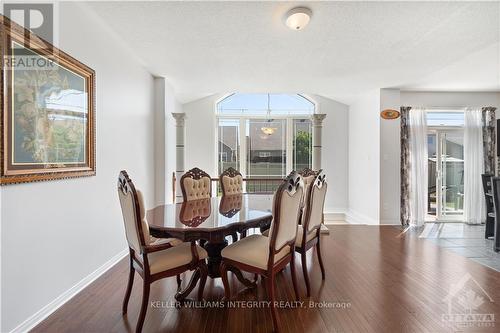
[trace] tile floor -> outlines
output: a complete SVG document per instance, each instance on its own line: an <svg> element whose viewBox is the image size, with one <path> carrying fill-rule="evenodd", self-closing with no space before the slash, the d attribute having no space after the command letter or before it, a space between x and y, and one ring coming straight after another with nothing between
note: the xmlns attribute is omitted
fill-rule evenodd
<svg viewBox="0 0 500 333"><path fill-rule="evenodd" d="M436 244L447 249L500 272L500 252L493 251L493 240L484 238L485 225L469 225L462 223L426 223L425 226L418 229L419 237Z"/></svg>

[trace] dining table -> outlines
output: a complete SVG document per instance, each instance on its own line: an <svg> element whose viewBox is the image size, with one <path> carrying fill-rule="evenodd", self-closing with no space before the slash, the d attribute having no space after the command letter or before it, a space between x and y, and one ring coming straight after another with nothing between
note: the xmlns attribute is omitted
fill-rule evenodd
<svg viewBox="0 0 500 333"><path fill-rule="evenodd" d="M209 277L214 278L220 277L219 265L222 259L221 252L229 243L228 238L235 242L238 236L245 237L249 229L259 228L261 231L269 228L272 220L272 209L273 195L267 194L238 194L234 195L220 196L158 206L147 211L146 215L151 235L157 238L176 238L184 242L197 241L208 253L207 263ZM185 299L195 286L200 277L200 272L195 270L187 287L175 296L178 301ZM257 281L250 281L236 268L230 268L238 280L248 287L255 287Z"/></svg>

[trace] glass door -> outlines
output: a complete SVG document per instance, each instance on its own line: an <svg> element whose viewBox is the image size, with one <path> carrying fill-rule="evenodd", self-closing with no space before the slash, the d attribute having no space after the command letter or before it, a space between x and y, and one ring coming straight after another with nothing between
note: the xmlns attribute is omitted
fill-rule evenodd
<svg viewBox="0 0 500 333"><path fill-rule="evenodd" d="M428 137L428 209L427 214L428 220L437 221L454 221L459 222L463 221L464 185L464 157L463 130L453 129L434 129L429 132Z"/></svg>
<svg viewBox="0 0 500 333"><path fill-rule="evenodd" d="M450 131L442 132L440 136L441 150L441 201L440 218L444 220L455 220L463 218L464 188L464 152L463 131Z"/></svg>
<svg viewBox="0 0 500 333"><path fill-rule="evenodd" d="M427 212L429 220L435 220L437 216L438 199L437 194L438 177L437 156L438 151L437 138L437 133L433 132L428 134L428 205Z"/></svg>

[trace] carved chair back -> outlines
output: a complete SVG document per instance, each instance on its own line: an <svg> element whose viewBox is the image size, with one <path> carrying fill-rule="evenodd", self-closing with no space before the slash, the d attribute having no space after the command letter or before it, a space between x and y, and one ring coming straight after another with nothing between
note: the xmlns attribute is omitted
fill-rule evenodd
<svg viewBox="0 0 500 333"><path fill-rule="evenodd" d="M320 228L323 219L323 215L324 205L327 189L327 185L326 178L325 174L321 171L315 176L313 181L310 185L308 189L308 193L306 194L307 200L303 213L302 218L303 216L302 224L305 231L304 236L314 230Z"/></svg>
<svg viewBox="0 0 500 333"><path fill-rule="evenodd" d="M307 205L308 199L309 188L310 186L313 182L315 178L322 170L320 170L316 171L308 168L305 168L298 172L301 176L302 176L304 184L304 199L303 206Z"/></svg>
<svg viewBox="0 0 500 333"><path fill-rule="evenodd" d="M242 194L243 192L243 178L240 172L231 167L230 167L221 174L219 178L223 196L229 195Z"/></svg>
<svg viewBox="0 0 500 333"><path fill-rule="evenodd" d="M494 207L495 219L495 224L498 224L498 219L500 215L500 178L498 177L492 177L491 180L492 184L493 196ZM496 251L500 250L500 238L498 234L498 225L495 226L494 237L494 248Z"/></svg>
<svg viewBox="0 0 500 333"><path fill-rule="evenodd" d="M492 187L493 189L492 182L492 178L495 176L491 174L481 174L482 178L483 190L486 202L487 213L494 213L493 200L492 196L491 196L487 194L492 194Z"/></svg>
<svg viewBox="0 0 500 333"><path fill-rule="evenodd" d="M211 177L204 171L198 168L193 168L184 174L181 178L180 183L184 201L188 201L209 198L212 196L212 184Z"/></svg>
<svg viewBox="0 0 500 333"><path fill-rule="evenodd" d="M289 246L292 252L297 233L297 228L300 216L301 205L304 193L304 187L302 177L297 173L294 170L284 181L279 187L273 200L273 220L270 231L270 252L268 265L274 264L274 255L282 250L285 246Z"/></svg>
<svg viewBox="0 0 500 333"><path fill-rule="evenodd" d="M150 236L149 231L149 227L146 220L145 215L144 201L141 192L136 189L132 181L125 170L120 172L117 185L117 190L120 202L124 223L127 241L130 248L140 255L143 251L143 247L149 244Z"/></svg>

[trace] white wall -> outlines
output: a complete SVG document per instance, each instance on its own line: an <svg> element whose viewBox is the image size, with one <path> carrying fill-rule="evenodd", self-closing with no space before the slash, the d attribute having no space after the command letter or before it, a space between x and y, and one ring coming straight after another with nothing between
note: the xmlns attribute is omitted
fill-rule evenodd
<svg viewBox="0 0 500 333"><path fill-rule="evenodd" d="M309 95L317 104L317 113L323 113L328 114L323 122L322 141L323 148L322 155L322 167L328 178L328 192L325 201L325 213L345 213L348 208L348 175L349 171L348 164L348 128L349 106L318 95Z"/></svg>
<svg viewBox="0 0 500 333"><path fill-rule="evenodd" d="M186 116L185 124L186 128L185 157L185 167L186 171L194 167L198 167L212 176L218 176L216 154L216 128L215 103L224 96L220 94L205 97L182 105L183 112L185 112Z"/></svg>
<svg viewBox="0 0 500 333"><path fill-rule="evenodd" d="M388 120L380 119L380 224L400 224L400 118L393 120ZM399 110L401 105L400 100L400 89L380 89L380 111L386 109L392 109Z"/></svg>
<svg viewBox="0 0 500 333"><path fill-rule="evenodd" d="M472 107L493 106L498 108L500 105L500 92L427 92L405 91L401 91L401 105L406 106L438 107ZM499 116L500 112L497 112L497 116Z"/></svg>
<svg viewBox="0 0 500 333"><path fill-rule="evenodd" d="M348 201L349 209L347 217L348 222L353 223L379 224L380 198L380 133L379 120L380 95L379 91L373 91L359 96L350 106L349 111L349 190Z"/></svg>
<svg viewBox="0 0 500 333"><path fill-rule="evenodd" d="M345 213L347 206L348 184L347 186L348 172L348 106L325 97L314 95L309 95L317 104L318 112L327 114L323 129L323 147L322 162L323 168L330 182L329 189L325 204L325 212L330 213ZM225 96L219 93L183 105L183 110L186 114L186 170L197 166L213 175L217 175L216 146L215 140L216 136L216 126L215 103Z"/></svg>
<svg viewBox="0 0 500 333"><path fill-rule="evenodd" d="M176 98L172 87L166 79L161 77L154 78L155 86L155 122L154 126L155 136L155 199L154 206L173 202L172 175L175 171L176 163L175 121L171 113L182 112L182 107Z"/></svg>
<svg viewBox="0 0 500 333"><path fill-rule="evenodd" d="M380 137L381 161L380 198L381 204L380 219L380 223L393 224L399 224L400 206L400 119L396 120L381 120L380 126L381 130ZM387 108L394 108L399 109L400 106L445 107L470 107L493 106L498 108L500 105L500 93L496 92L429 92L401 91L398 89L381 89L380 94L380 110ZM500 118L500 112L497 112L497 118Z"/></svg>
<svg viewBox="0 0 500 333"><path fill-rule="evenodd" d="M174 201L173 196L173 186L172 175L176 170L176 122L171 113L176 113L183 112L182 106L177 99L171 86L167 81L165 93L166 100L165 105L165 115L166 123L165 127L166 131L165 137L166 157L165 167L166 179L166 199L165 203L171 203Z"/></svg>
<svg viewBox="0 0 500 333"><path fill-rule="evenodd" d="M154 107L153 94L154 88L153 77L140 66L109 30L81 7L71 3L60 3L60 48L96 71L97 176L93 177L5 186L1 189L1 228L2 316L3 320L0 332L10 331L125 249L126 245L122 219L116 191L116 180L120 169L126 169L138 187L142 189L148 202L154 202L154 137L153 133Z"/></svg>
<svg viewBox="0 0 500 333"><path fill-rule="evenodd" d="M166 135L166 123L167 119L166 108L166 80L162 77L154 77L154 135L155 136L154 143L154 148L155 162L154 171L156 186L155 185L154 206L156 206L165 203L166 195L166 180L168 177L166 174L166 150L167 146Z"/></svg>

